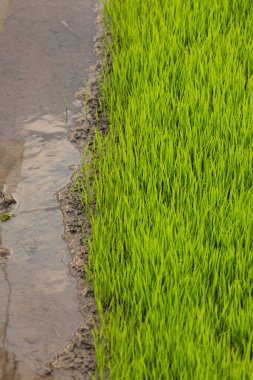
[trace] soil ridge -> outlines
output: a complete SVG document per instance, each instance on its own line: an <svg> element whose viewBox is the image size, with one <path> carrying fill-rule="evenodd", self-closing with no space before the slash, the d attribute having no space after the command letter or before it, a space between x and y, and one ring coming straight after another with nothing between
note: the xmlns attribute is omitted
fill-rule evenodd
<svg viewBox="0 0 253 380"><path fill-rule="evenodd" d="M84 236L90 236L91 232L91 228L88 216L86 216L80 201L78 189L73 186L73 183L77 177L82 177L81 163L73 175L70 183L60 190L57 195L62 213L64 225L64 237L67 241L71 257L71 261L69 265L71 273L76 278L76 287L80 305L80 310L83 320L70 342L61 353L58 354L50 364L46 374L52 374L61 375L61 379L91 379L94 375L96 370L95 351L93 335L94 323L97 327L99 324L98 314L96 308L92 284L85 280L85 274L84 267L88 262L88 244L84 243ZM94 138L95 128L99 128L104 134L108 129L108 121L100 107L102 75L101 71L104 58L103 51L104 30L103 29L100 16L97 16L97 32L94 39L95 45L94 49L96 54L96 64L90 67L87 89L81 89L76 93L76 97L83 100L86 104L83 116L76 121L74 126L69 133L69 138L79 151L81 155L85 147L91 147Z"/></svg>

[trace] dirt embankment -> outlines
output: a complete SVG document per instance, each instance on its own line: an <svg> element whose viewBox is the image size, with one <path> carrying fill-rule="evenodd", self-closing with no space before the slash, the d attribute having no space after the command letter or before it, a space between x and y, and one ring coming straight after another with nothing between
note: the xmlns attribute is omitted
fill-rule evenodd
<svg viewBox="0 0 253 380"><path fill-rule="evenodd" d="M91 229L88 217L86 216L79 199L78 190L73 188L72 181L58 193L58 197L61 207L65 228L64 236L68 243L71 256L70 268L71 272L76 279L76 286L80 303L80 310L84 320L77 330L71 341L59 355L55 359L51 364L50 371L53 374L62 374L62 378L67 378L68 372L71 379L90 379L92 373L94 374L96 366L94 345L92 333L94 324L98 325L98 319L92 286L85 279L84 266L88 261L88 246L83 243L83 234L90 235ZM101 131L106 132L108 128L108 122L106 118L102 113L99 105L101 81L101 69L103 57L102 50L103 39L104 33L98 17L97 24L98 31L95 40L95 49L97 60L96 66L91 66L88 83L88 98L85 113L81 118L76 121L75 125L71 131L69 137L71 141L82 154L84 147L92 144L95 128L98 126ZM84 101L86 91L82 88L76 95ZM81 176L81 170L77 169L73 176ZM97 119L97 112L99 115L99 127Z"/></svg>

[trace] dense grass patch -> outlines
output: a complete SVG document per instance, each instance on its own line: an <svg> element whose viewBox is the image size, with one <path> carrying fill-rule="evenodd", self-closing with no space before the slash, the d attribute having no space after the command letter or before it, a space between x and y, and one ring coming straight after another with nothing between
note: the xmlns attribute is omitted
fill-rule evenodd
<svg viewBox="0 0 253 380"><path fill-rule="evenodd" d="M111 379L253 379L253 151L253 2L248 0L109 0L105 8L105 16L109 23L112 37L111 49L112 71L104 71L103 100L108 112L110 132L104 141L97 132L93 167L98 174L92 185L96 196L96 209L92 217L92 235L90 260L96 299L101 317L101 329L96 338L97 358L100 374L108 367Z"/></svg>

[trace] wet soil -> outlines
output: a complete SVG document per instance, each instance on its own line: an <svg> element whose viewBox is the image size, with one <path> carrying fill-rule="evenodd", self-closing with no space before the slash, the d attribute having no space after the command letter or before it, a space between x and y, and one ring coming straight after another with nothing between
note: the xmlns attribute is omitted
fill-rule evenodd
<svg viewBox="0 0 253 380"><path fill-rule="evenodd" d="M93 57L93 36L95 15L94 10L95 0L74 0L70 3L66 0L21 0L0 0L0 200L1 213L9 213L13 215L9 220L0 223L0 329L0 380L56 379L61 380L90 378L88 373L94 369L94 351L90 332L95 314L91 288L83 284L81 264L77 270L77 258L68 270L69 253L62 237L63 229L62 217L56 193L68 180L75 166L79 161L79 154L66 138L75 117L80 116L81 99L74 99L74 93L82 84ZM79 228L72 225L69 229L71 234ZM77 288L73 273L78 280ZM67 194L64 202L69 203ZM66 226L65 237L69 233ZM74 211L79 212L76 204Z"/></svg>
<svg viewBox="0 0 253 380"><path fill-rule="evenodd" d="M6 194L5 191L5 187L3 186L1 187L0 188L0 222L3 222L12 216L17 205L17 201L12 194ZM11 254L11 250L8 248L0 245L0 258L7 257Z"/></svg>
<svg viewBox="0 0 253 380"><path fill-rule="evenodd" d="M5 214L6 214L10 216L14 212L14 208L17 206L17 202L13 195L9 193L5 193L4 189L0 190L0 219L1 221Z"/></svg>
<svg viewBox="0 0 253 380"><path fill-rule="evenodd" d="M72 275L76 278L77 284L77 289L80 302L83 320L76 332L71 342L64 350L61 354L57 355L56 359L51 363L53 371L58 369L74 370L76 374L82 374L82 379L91 379L90 374L94 374L96 366L95 359L94 343L92 335L94 325L99 328L99 320L96 308L92 286L85 278L84 265L88 264L88 256L89 250L86 242L91 233L91 228L89 218L82 206L80 202L78 190L71 182L58 193L58 197L63 215L65 230L65 238L67 239L72 259L70 266ZM104 57L102 52L102 48L104 33L98 16L97 23L97 34L95 40L95 49L97 60L96 64L90 68L89 79L87 83L87 89L80 89L76 95L84 101L86 90L88 94L87 105L85 112L76 122L70 133L69 138L82 155L84 147L91 146L94 138L95 128L99 128L102 133L106 133L108 129L108 121L105 115L101 111L100 107L101 89L101 68ZM76 178L82 179L82 172L80 167L78 167L72 178L75 182ZM99 124L98 119L97 115L99 115Z"/></svg>

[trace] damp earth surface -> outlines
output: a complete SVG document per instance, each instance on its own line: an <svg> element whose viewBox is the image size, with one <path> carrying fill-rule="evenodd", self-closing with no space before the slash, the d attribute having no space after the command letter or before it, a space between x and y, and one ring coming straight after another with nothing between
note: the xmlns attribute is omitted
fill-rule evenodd
<svg viewBox="0 0 253 380"><path fill-rule="evenodd" d="M93 49L94 24L95 17L95 0L42 0L0 0L0 216L7 213L11 217L0 224L0 380L11 380L64 379L64 374L59 377L54 375L46 376L48 362L67 345L81 321L80 306L75 287L75 281L68 269L69 255L66 243L62 237L64 229L56 192L70 180L73 166L79 162L79 153L68 140L68 132L75 118L80 116L82 103L74 98L75 92L82 86L88 75L88 69L94 60Z"/></svg>

